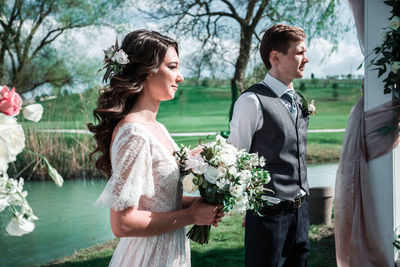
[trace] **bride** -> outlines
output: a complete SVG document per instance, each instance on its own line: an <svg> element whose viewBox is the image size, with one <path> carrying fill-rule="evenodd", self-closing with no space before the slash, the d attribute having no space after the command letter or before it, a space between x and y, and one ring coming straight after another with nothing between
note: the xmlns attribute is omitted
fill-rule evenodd
<svg viewBox="0 0 400 267"><path fill-rule="evenodd" d="M217 225L223 215L222 207L204 203L200 198L182 197L181 185L179 181L179 167L173 155L178 148L166 129L162 124L156 121L156 115L161 101L173 99L179 84L183 79L179 69L178 45L175 41L154 31L138 30L128 34L119 49L117 45L106 51L106 70L105 80L111 79L109 85L100 95L97 108L93 111L98 124L88 124L89 130L94 133L97 146L92 155L99 152L100 156L96 162L96 167L104 172L110 179L96 203L110 207L110 225L115 236L120 237L120 241L110 262L110 266L190 266L190 248L185 229L186 225Z"/></svg>

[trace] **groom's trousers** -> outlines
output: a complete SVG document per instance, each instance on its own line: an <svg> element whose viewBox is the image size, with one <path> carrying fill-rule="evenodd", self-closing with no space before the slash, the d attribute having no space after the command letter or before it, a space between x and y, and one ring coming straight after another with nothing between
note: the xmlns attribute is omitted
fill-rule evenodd
<svg viewBox="0 0 400 267"><path fill-rule="evenodd" d="M310 245L308 237L309 225L309 220L308 201L305 201L299 208L293 209L279 209L268 207L263 208L260 216L251 211L247 211L246 215L245 230L245 262L247 267L295 267L299 266L304 267L306 266Z"/></svg>

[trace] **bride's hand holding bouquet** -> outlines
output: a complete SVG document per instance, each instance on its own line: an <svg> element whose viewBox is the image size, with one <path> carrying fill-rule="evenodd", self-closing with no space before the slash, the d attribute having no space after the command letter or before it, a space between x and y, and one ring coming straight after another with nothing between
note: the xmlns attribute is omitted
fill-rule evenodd
<svg viewBox="0 0 400 267"><path fill-rule="evenodd" d="M257 212L265 205L270 204L262 198L265 190L264 185L270 181L270 174L261 168L266 164L264 158L260 157L256 154L252 154L239 150L232 145L226 142L226 140L217 134L216 141L201 145L192 150L184 146L175 154L181 167L181 171L183 190L188 193L193 193L198 189L203 200L210 204L219 205L223 205L223 210L228 211L243 212L247 210L253 210ZM195 224L188 233L188 237L194 241L201 244L208 243L210 227L205 225L201 226Z"/></svg>

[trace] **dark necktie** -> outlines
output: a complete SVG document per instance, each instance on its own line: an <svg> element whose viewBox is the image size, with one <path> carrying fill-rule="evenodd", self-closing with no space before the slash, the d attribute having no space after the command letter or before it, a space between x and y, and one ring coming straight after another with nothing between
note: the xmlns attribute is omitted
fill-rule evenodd
<svg viewBox="0 0 400 267"><path fill-rule="evenodd" d="M293 117L295 119L297 115L297 111L294 99L295 95L294 96L295 92L292 90L287 90L282 96L282 98L288 101L288 109Z"/></svg>

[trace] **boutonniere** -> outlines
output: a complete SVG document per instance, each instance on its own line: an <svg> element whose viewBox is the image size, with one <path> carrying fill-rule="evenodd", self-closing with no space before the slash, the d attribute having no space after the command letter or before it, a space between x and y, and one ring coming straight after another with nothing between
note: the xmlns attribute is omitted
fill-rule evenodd
<svg viewBox="0 0 400 267"><path fill-rule="evenodd" d="M316 108L314 104L314 99L312 100L310 104L308 104L307 100L303 95L302 100L302 110L305 115L306 116L315 115L316 111Z"/></svg>

